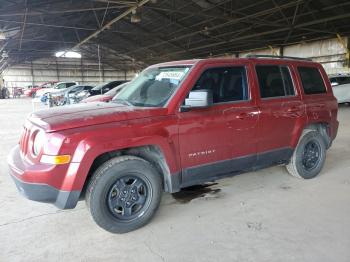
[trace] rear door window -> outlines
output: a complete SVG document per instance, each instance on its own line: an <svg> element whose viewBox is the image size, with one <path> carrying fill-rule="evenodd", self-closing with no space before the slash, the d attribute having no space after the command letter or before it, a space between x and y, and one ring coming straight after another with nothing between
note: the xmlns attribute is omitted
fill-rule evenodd
<svg viewBox="0 0 350 262"><path fill-rule="evenodd" d="M295 96L295 91L292 79L289 70L287 66L269 65L256 65L256 70L259 82L260 94L262 98L268 98L290 96Z"/></svg>
<svg viewBox="0 0 350 262"><path fill-rule="evenodd" d="M323 80L318 68L312 67L298 67L298 71L302 82L303 89L305 94L321 94L326 92L326 88Z"/></svg>

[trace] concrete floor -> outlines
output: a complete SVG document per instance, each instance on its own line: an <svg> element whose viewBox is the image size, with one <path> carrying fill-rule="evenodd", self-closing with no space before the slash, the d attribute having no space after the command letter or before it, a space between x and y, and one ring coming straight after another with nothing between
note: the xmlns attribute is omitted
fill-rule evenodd
<svg viewBox="0 0 350 262"><path fill-rule="evenodd" d="M20 196L7 173L6 156L11 148L18 142L23 121L32 108L29 99L16 100L0 100L0 261L139 261L240 261L279 261L318 261L350 261L350 107L342 106L339 113L340 126L338 136L328 153L326 163L322 172L317 178L305 181L290 177L284 167L275 167L222 180L213 187L214 191L188 201L195 196L195 192L187 192L187 196L164 194L160 209L150 224L134 232L122 235L113 235L99 228L91 219L83 201L74 210L62 211L50 205L28 201Z"/></svg>

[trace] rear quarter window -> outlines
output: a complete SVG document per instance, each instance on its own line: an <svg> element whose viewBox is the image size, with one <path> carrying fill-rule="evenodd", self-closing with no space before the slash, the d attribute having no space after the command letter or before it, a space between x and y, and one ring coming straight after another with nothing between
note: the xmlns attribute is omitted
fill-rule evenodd
<svg viewBox="0 0 350 262"><path fill-rule="evenodd" d="M318 68L312 67L298 67L298 71L302 82L302 86L305 94L319 94L326 93L326 88L322 77Z"/></svg>

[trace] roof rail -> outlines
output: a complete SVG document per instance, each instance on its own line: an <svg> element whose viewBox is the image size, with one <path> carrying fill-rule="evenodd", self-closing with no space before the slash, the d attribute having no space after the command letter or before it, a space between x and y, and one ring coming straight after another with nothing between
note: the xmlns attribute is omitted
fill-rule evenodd
<svg viewBox="0 0 350 262"><path fill-rule="evenodd" d="M312 59L308 58L303 58L287 56L283 56L267 55L259 55L252 54L245 56L248 58L270 58L285 59L302 60L308 61L312 61Z"/></svg>

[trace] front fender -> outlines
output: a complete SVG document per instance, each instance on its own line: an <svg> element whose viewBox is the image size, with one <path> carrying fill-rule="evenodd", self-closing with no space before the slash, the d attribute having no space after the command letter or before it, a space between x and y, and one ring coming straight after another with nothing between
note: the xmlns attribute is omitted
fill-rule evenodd
<svg viewBox="0 0 350 262"><path fill-rule="evenodd" d="M77 143L73 153L71 166L74 162L76 169L70 173L75 173L75 176L66 179L65 183L70 183L73 190L81 190L91 167L95 159L102 154L115 151L151 145L156 146L161 150L171 173L175 173L179 171L180 167L178 153L178 140L177 129L175 125L158 126L153 124L152 126L144 127L140 128L133 126L133 130L127 130L122 128L116 129L110 128L108 132L102 133L102 130L95 130ZM80 138L82 135L80 132L79 134Z"/></svg>

